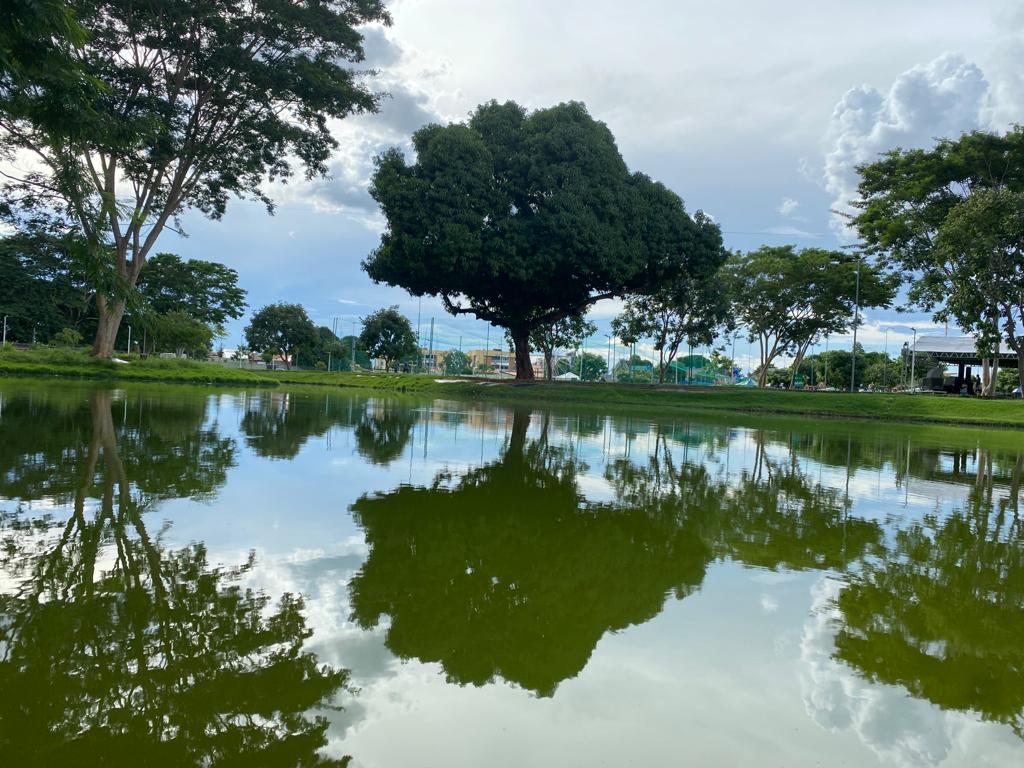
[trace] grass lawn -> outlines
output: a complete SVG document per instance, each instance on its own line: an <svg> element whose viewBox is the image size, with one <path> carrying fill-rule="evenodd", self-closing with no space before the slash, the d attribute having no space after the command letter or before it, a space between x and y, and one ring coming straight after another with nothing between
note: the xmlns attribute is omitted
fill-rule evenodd
<svg viewBox="0 0 1024 768"><path fill-rule="evenodd" d="M103 380L152 381L250 386L274 386L275 382L256 372L236 369L214 364L186 360L151 358L144 360L133 358L126 364L96 359L83 350L38 348L26 352L8 348L0 350L0 375L47 377L54 376L68 378Z"/></svg>
<svg viewBox="0 0 1024 768"><path fill-rule="evenodd" d="M362 374L311 372L267 372L259 375L275 378L283 383L335 386L513 403L599 406L606 410L619 408L635 411L726 412L927 423L945 423L983 426L1024 427L1024 400L989 400L920 394L829 393L726 387L659 387L646 385L558 382L539 382L531 384L470 380L453 382L440 377L406 374Z"/></svg>
<svg viewBox="0 0 1024 768"><path fill-rule="evenodd" d="M306 385L351 388L370 392L415 394L424 396L530 405L559 405L650 413L739 413L795 416L828 419L853 419L1024 428L1024 400L988 400L930 395L807 392L726 387L664 387L623 384L556 382L519 383L468 379L455 381L443 377L413 374L343 373L308 371L246 371L211 363L169 359L132 360L128 365L96 360L80 350L38 349L27 351L0 350L0 375L55 376L85 379L151 381L248 386Z"/></svg>

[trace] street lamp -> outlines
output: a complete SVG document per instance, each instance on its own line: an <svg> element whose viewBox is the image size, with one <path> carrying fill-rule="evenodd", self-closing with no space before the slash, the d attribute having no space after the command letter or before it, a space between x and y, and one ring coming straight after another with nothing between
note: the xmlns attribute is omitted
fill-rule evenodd
<svg viewBox="0 0 1024 768"><path fill-rule="evenodd" d="M857 333L859 322L859 291L861 262L858 256L856 276L855 301L855 307L853 325L853 341L851 370L850 393L855 392L856 388L855 384L856 378L856 359Z"/></svg>
<svg viewBox="0 0 1024 768"><path fill-rule="evenodd" d="M888 327L884 331L884 359L885 359L883 371L883 388L887 388L887 384L889 364L889 360L887 352L887 345Z"/></svg>

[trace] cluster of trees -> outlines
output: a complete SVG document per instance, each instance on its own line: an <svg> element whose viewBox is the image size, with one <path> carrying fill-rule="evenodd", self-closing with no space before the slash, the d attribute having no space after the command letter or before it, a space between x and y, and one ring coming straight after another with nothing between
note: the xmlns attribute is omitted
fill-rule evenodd
<svg viewBox="0 0 1024 768"><path fill-rule="evenodd" d="M0 221L36 250L64 253L73 264L92 309L93 352L100 357L111 357L125 313L131 311L163 230L180 226L180 214L193 209L213 219L222 218L230 197L252 198L272 208L264 182L289 177L301 168L307 176L323 175L336 142L330 123L356 113L377 111L380 95L371 91L369 75L354 68L364 57L360 27L391 21L383 0L242 5L224 0L209 0L184 10L172 0L160 0L142 5L121 0L15 1L0 10L0 157L30 156L32 162L8 168L0 192ZM160 325L163 336L176 335L186 319L177 315Z"/></svg>

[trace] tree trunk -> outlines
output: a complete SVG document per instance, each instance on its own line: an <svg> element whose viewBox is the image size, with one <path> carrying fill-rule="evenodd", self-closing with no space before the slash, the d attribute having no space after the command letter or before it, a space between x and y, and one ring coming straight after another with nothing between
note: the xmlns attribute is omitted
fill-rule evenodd
<svg viewBox="0 0 1024 768"><path fill-rule="evenodd" d="M549 381L553 380L553 350L544 350L544 359L545 379Z"/></svg>
<svg viewBox="0 0 1024 768"><path fill-rule="evenodd" d="M123 301L116 301L111 305L106 296L98 292L96 296L98 315L98 325L92 352L95 356L104 359L109 359L113 356L115 343L120 325L124 314L125 305Z"/></svg>
<svg viewBox="0 0 1024 768"><path fill-rule="evenodd" d="M508 329L514 345L516 369L516 380L529 381L534 381L534 376L532 365L530 358L529 333L529 329L525 328Z"/></svg>
<svg viewBox="0 0 1024 768"><path fill-rule="evenodd" d="M664 384L665 374L665 361L664 346L659 351L659 384Z"/></svg>

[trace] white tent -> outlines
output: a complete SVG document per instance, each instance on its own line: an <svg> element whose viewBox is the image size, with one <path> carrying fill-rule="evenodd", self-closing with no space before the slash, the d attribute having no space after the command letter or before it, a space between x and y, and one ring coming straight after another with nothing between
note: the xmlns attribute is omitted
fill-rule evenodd
<svg viewBox="0 0 1024 768"><path fill-rule="evenodd" d="M574 373L570 371L564 373L555 377L556 380L563 381L579 381L579 376Z"/></svg>

